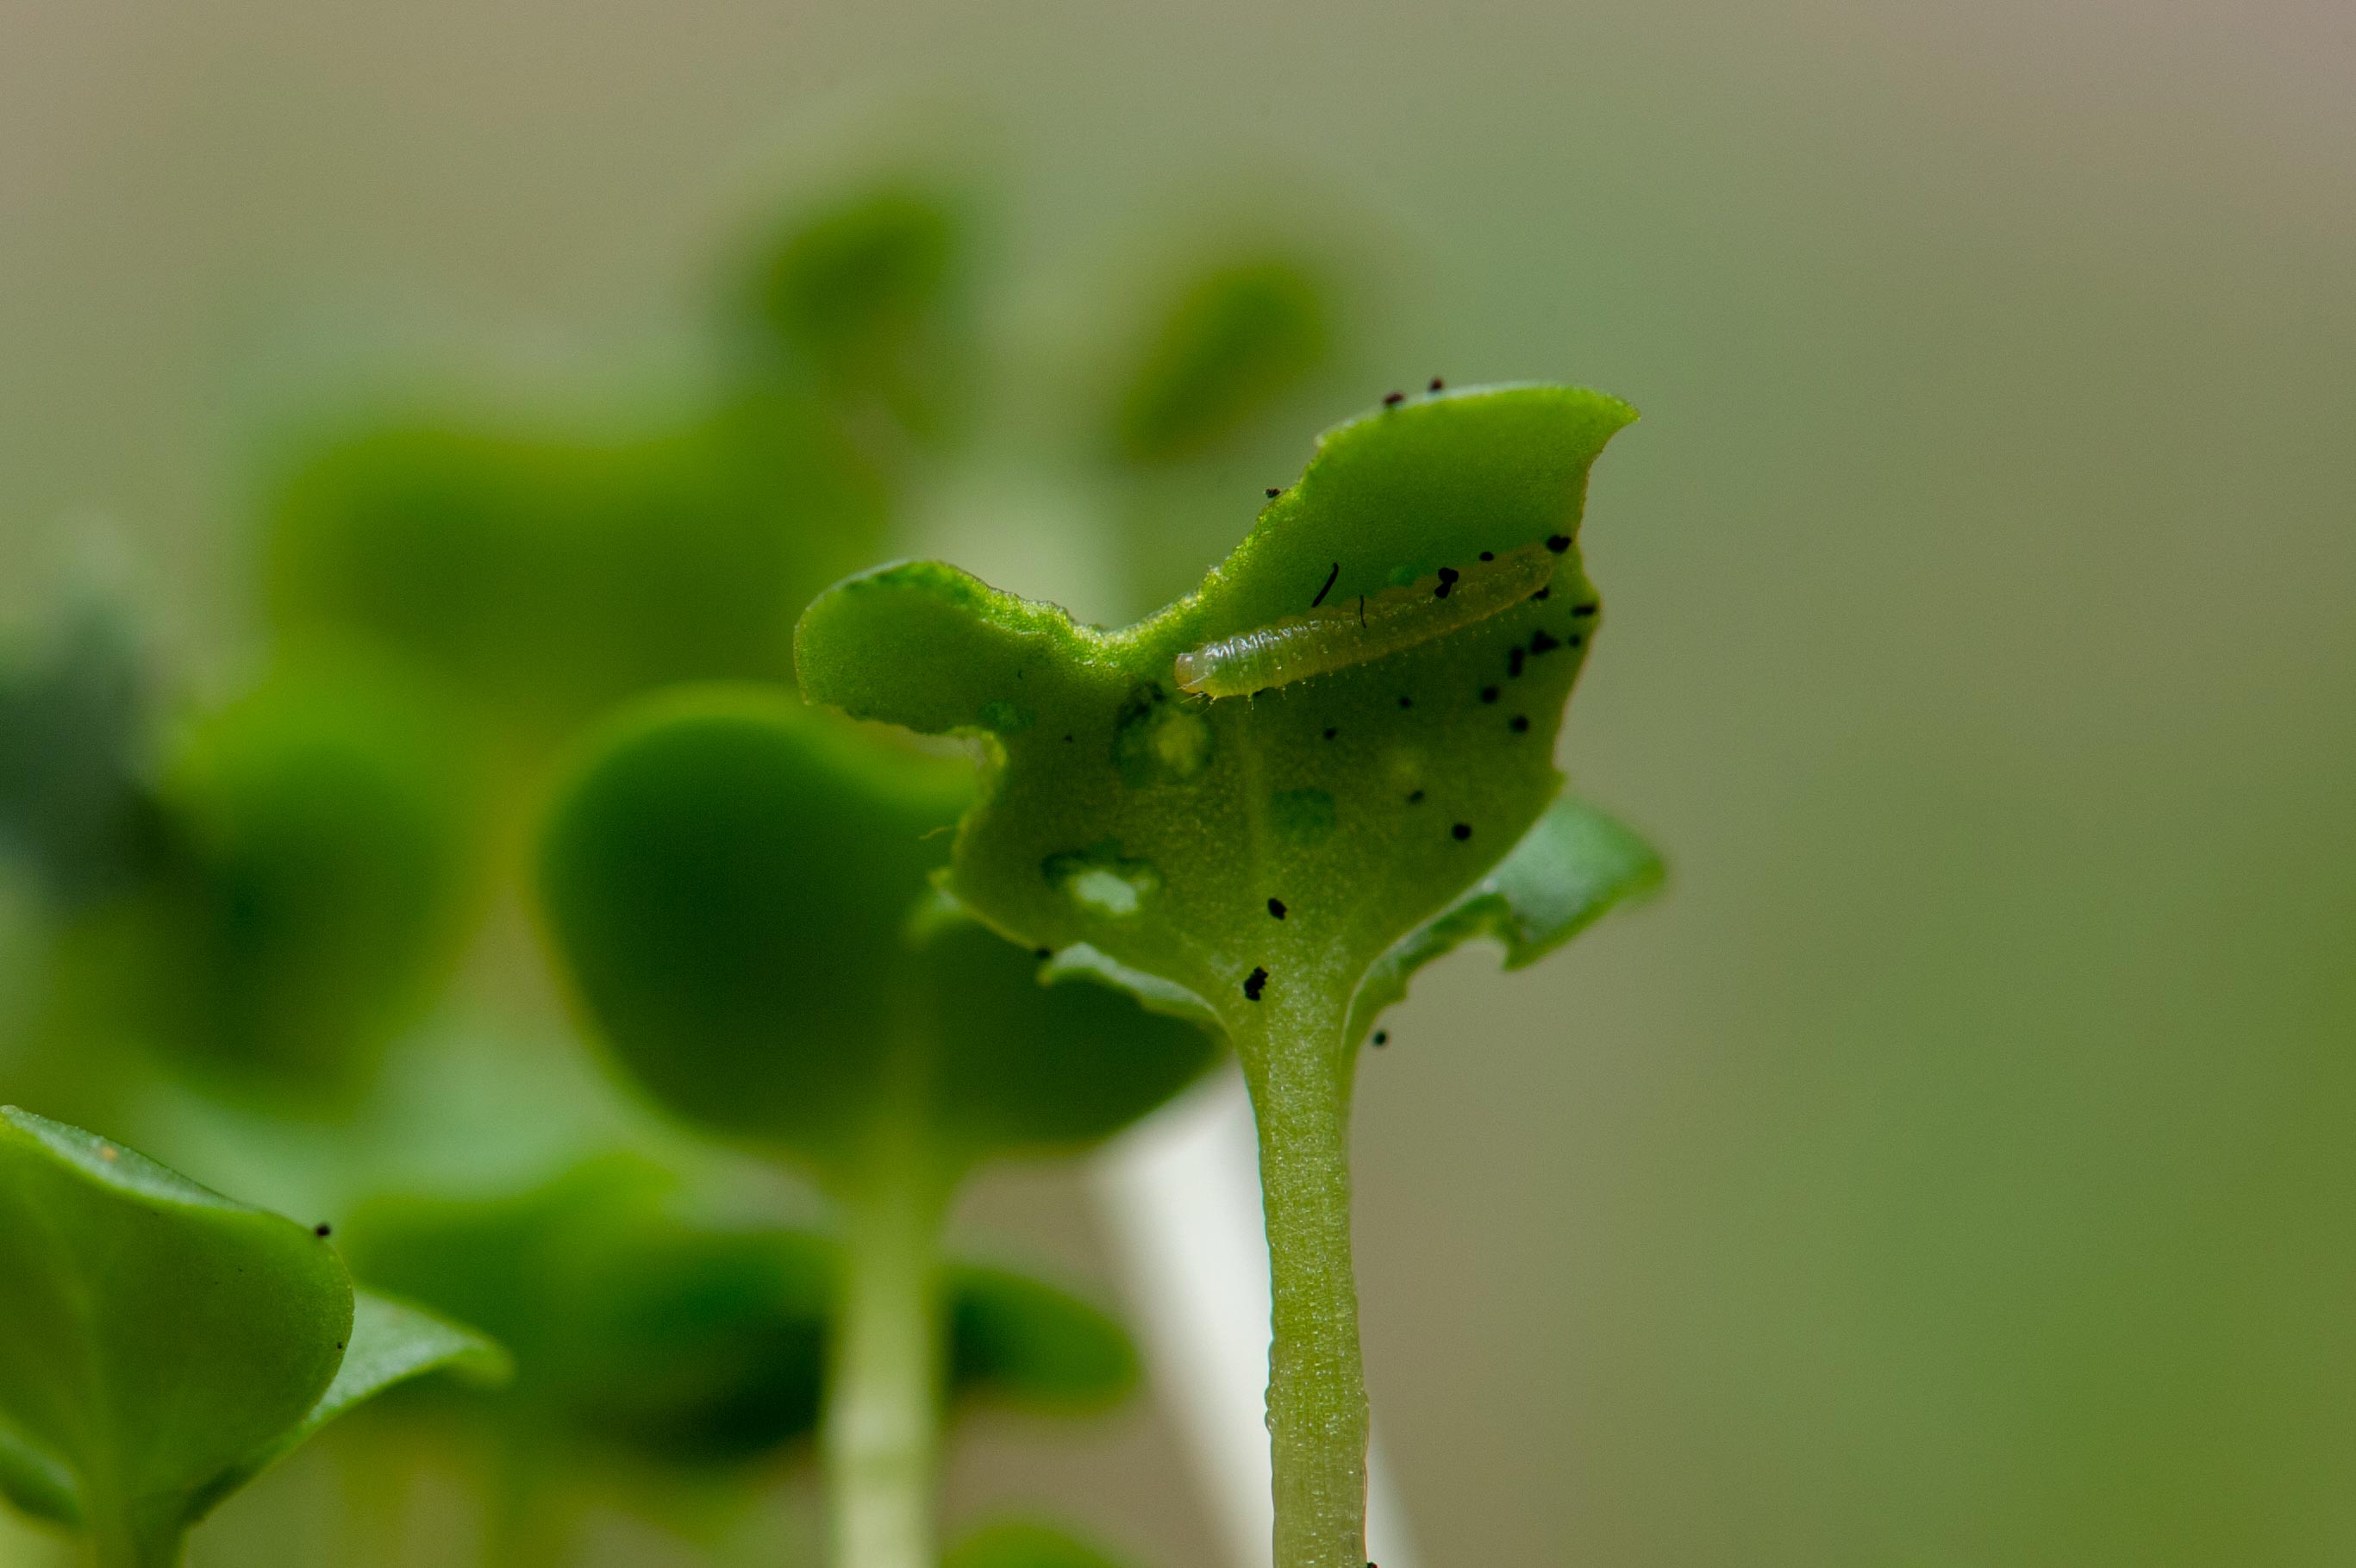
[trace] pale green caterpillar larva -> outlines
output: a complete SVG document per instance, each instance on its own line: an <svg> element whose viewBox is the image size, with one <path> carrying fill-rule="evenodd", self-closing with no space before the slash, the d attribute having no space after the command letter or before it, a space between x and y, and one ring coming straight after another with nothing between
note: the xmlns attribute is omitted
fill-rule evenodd
<svg viewBox="0 0 2356 1568"><path fill-rule="evenodd" d="M1325 606L1187 651L1175 658L1174 679L1182 691L1215 699L1248 695L1361 664L1454 632L1511 608L1548 585L1554 569L1555 541L1526 545L1462 570L1446 568L1405 588L1390 589Z"/></svg>

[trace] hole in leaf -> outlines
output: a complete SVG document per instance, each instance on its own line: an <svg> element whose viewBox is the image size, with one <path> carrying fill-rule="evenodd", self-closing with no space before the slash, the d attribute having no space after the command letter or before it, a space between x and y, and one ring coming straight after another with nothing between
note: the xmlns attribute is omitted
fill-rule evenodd
<svg viewBox="0 0 2356 1568"><path fill-rule="evenodd" d="M1133 786L1187 783L1201 775L1208 766L1215 748L1212 728L1201 715L1173 700L1158 687L1147 687L1132 697L1117 719L1113 757L1124 781Z"/></svg>
<svg viewBox="0 0 2356 1568"><path fill-rule="evenodd" d="M1115 845L1108 843L1079 851L1066 851L1049 856L1043 864L1043 873L1086 912L1116 918L1132 916L1163 884L1160 874L1149 861L1122 857Z"/></svg>

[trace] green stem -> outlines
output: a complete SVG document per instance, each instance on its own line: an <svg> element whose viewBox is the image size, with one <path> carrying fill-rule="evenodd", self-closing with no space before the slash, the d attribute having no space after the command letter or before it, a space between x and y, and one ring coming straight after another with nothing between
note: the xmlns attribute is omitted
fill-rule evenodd
<svg viewBox="0 0 2356 1568"><path fill-rule="evenodd" d="M863 1179L842 1191L846 1272L822 1432L837 1568L935 1568L933 1515L938 1440L941 1337L938 1314L937 1254L946 1189L920 1148L881 1139L864 1165Z"/></svg>
<svg viewBox="0 0 2356 1568"><path fill-rule="evenodd" d="M1255 1110L1273 1300L1268 1410L1274 1485L1276 1568L1363 1568L1369 1417L1361 1360L1350 1230L1346 1053L1341 1042L1346 1013L1318 1008L1304 997L1289 1006L1274 997L1258 1039L1237 1037Z"/></svg>

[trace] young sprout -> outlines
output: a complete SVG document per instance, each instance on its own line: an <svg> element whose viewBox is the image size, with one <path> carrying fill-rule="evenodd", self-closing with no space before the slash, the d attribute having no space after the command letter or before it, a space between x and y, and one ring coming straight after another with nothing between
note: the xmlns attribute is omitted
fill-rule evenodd
<svg viewBox="0 0 2356 1568"><path fill-rule="evenodd" d="M155 845L137 880L77 920L63 948L62 1003L79 1027L136 1038L212 1081L300 1102L325 1103L365 1086L383 1046L423 1011L455 962L471 898L477 833L467 759L451 717L425 692L379 660L319 656L285 669L189 726L168 754L152 803Z"/></svg>
<svg viewBox="0 0 2356 1568"><path fill-rule="evenodd" d="M594 1157L525 1191L486 1197L384 1196L360 1204L343 1231L354 1271L364 1281L483 1327L515 1356L517 1378L502 1390L437 1402L501 1430L507 1455L531 1456L529 1472L504 1477L512 1491L571 1463L604 1460L688 1473L727 1469L770 1456L813 1429L831 1264L825 1242L807 1232L710 1223L682 1211L675 1178L635 1156ZM537 1512L512 1498L504 1510L511 1521Z"/></svg>
<svg viewBox="0 0 2356 1568"><path fill-rule="evenodd" d="M346 1230L355 1271L369 1283L484 1327L513 1353L518 1375L500 1391L447 1391L430 1413L491 1429L510 1466L493 1517L502 1534L490 1556L505 1565L562 1558L566 1520L542 1496L568 1474L611 1465L664 1478L759 1477L815 1436L841 1262L836 1243L813 1232L723 1221L691 1208L671 1175L634 1156L595 1157L527 1192L487 1198L385 1197L362 1205ZM1125 1395L1137 1379L1136 1354L1119 1326L1092 1306L1054 1287L1005 1270L957 1264L943 1275L943 1413L988 1403L1062 1414L1093 1413Z"/></svg>
<svg viewBox="0 0 2356 1568"><path fill-rule="evenodd" d="M614 722L554 805L544 842L541 882L550 930L588 1015L625 1070L680 1115L803 1168L832 1197L841 1216L843 1282L822 1433L840 1563L846 1568L933 1568L931 1512L942 1351L938 1237L952 1193L978 1162L1007 1154L1077 1148L1108 1136L1167 1099L1205 1067L1214 1046L1194 1025L1147 1013L1083 961L1044 965L967 916L932 887L951 828L972 798L968 768L858 733L767 688L710 688L672 695Z"/></svg>
<svg viewBox="0 0 2356 1568"><path fill-rule="evenodd" d="M274 629L294 639L361 636L394 649L473 702L529 764L610 705L672 681L712 677L784 678L789 667L783 624L814 590L872 554L884 520L884 493L870 465L823 411L794 399L765 396L757 404L648 416L623 432L569 428L555 420L406 407L297 452L266 496L264 599Z"/></svg>
<svg viewBox="0 0 2356 1568"><path fill-rule="evenodd" d="M934 182L900 178L848 192L811 211L797 213L755 255L744 293L744 346L756 368L786 386L809 389L859 431L894 426L902 439L936 442L958 423L976 352L971 296L969 220L961 197Z"/></svg>
<svg viewBox="0 0 2356 1568"><path fill-rule="evenodd" d="M812 603L798 631L798 667L807 699L864 718L980 739L987 758L980 799L962 822L947 888L1018 941L1093 955L1100 968L1217 1021L1236 1047L1256 1106L1275 1303L1269 1401L1280 1568L1364 1568L1365 1413L1349 1235L1346 1111L1357 1048L1415 966L1474 933L1505 934L1511 961L1525 961L1657 872L1650 853L1583 807L1554 805L1562 783L1551 758L1564 705L1597 624L1598 603L1574 547L1589 465L1633 411L1590 390L1527 387L1429 394L1340 426L1199 592L1130 628L1108 633L935 563L893 566L848 580ZM1231 667L1256 632L1295 625L1327 605L1353 607L1348 618L1307 622L1314 656L1280 646L1257 695L1183 694L1187 671ZM1440 591L1533 556L1552 563L1519 602L1465 616ZM1421 582L1433 606L1381 629L1370 610Z"/></svg>
<svg viewBox="0 0 2356 1568"><path fill-rule="evenodd" d="M1118 523L1124 604L1151 603L1198 579L1202 563L1233 542L1223 522L1238 496L1290 464L1298 416L1286 415L1341 389L1346 367L1346 269L1323 244L1264 233L1242 236L1163 281L1157 296L1145 302L1136 334L1108 363L1087 409L1075 411L1103 456L1101 503ZM1168 249L1190 251L1198 240L1174 236ZM1240 475L1255 475L1239 491Z"/></svg>
<svg viewBox="0 0 2356 1568"><path fill-rule="evenodd" d="M1158 468L1210 452L1314 374L1330 357L1333 330L1330 289L1317 269L1290 256L1266 253L1230 261L1190 277L1140 356L1117 411L1112 444L1126 462Z"/></svg>
<svg viewBox="0 0 2356 1568"><path fill-rule="evenodd" d="M962 215L952 199L894 181L794 217L744 266L720 348L732 374L707 400L640 404L594 420L571 410L402 400L359 421L293 441L264 487L265 601L274 628L292 636L363 635L394 647L477 703L529 764L611 705L681 680L789 678L791 620L813 592L876 555L913 436L948 423L970 352L962 284L967 243Z"/></svg>
<svg viewBox="0 0 2356 1568"><path fill-rule="evenodd" d="M226 1200L120 1145L12 1107L0 1107L0 1494L28 1514L86 1536L102 1568L168 1568L180 1561L184 1535L219 1503L335 1416L391 1384L441 1369L492 1381L505 1375L505 1354L478 1336L423 1310L355 1290L324 1232Z"/></svg>

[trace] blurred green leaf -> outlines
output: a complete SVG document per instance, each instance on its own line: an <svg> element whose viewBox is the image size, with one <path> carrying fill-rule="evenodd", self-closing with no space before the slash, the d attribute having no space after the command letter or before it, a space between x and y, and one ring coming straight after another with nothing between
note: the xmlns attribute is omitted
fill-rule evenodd
<svg viewBox="0 0 2356 1568"><path fill-rule="evenodd" d="M809 1438L816 1429L841 1271L837 1244L811 1232L714 1223L681 1211L673 1181L654 1168L620 1157L593 1161L523 1195L487 1199L383 1198L366 1205L345 1230L359 1276L496 1328L515 1357L519 1376L485 1408L529 1431L656 1467L722 1467L753 1461ZM1010 1270L952 1264L944 1274L950 1402L990 1401L1065 1414L1091 1412L1123 1397L1135 1380L1135 1352L1117 1322L1071 1295Z"/></svg>
<svg viewBox="0 0 2356 1568"><path fill-rule="evenodd" d="M290 634L357 631L389 643L438 673L530 745L543 745L616 700L677 680L787 677L791 621L809 594L873 555L885 506L880 481L827 413L792 394L762 391L693 423L635 434L595 435L437 416L398 418L311 449L290 467L268 501L267 598L273 623Z"/></svg>
<svg viewBox="0 0 2356 1568"><path fill-rule="evenodd" d="M1620 902L1645 895L1658 887L1665 872L1657 851L1616 820L1570 796L1559 797L1500 864L1435 918L1400 940L1376 963L1353 1001L1352 1043L1365 1040L1381 1012L1404 997L1414 972L1467 941L1488 936L1505 947L1505 968L1516 969L1533 963L1564 944Z"/></svg>
<svg viewBox="0 0 2356 1568"><path fill-rule="evenodd" d="M497 1387L513 1376L513 1361L506 1349L473 1330L421 1307L365 1290L356 1290L350 1336L332 1382L300 1424L268 1449L252 1456L244 1473L229 1481L231 1489L294 1449L338 1416L395 1386L434 1373L446 1373L473 1387Z"/></svg>
<svg viewBox="0 0 2356 1568"><path fill-rule="evenodd" d="M784 366L809 378L831 402L853 413L879 408L912 435L937 437L950 419L969 355L965 290L968 243L959 206L945 193L912 184L894 183L856 193L810 213L798 214L760 257L752 280L753 310Z"/></svg>
<svg viewBox="0 0 2356 1568"><path fill-rule="evenodd" d="M185 1061L237 1083L314 1095L350 1088L366 1078L386 1041L422 1009L455 952L471 894L476 834L465 749L448 717L423 693L372 662L320 656L276 671L258 688L195 722L172 752L159 792L171 847L158 870L124 907L92 923L72 982L87 1006Z"/></svg>
<svg viewBox="0 0 2356 1568"><path fill-rule="evenodd" d="M177 1562L181 1535L220 1499L320 1424L391 1381L455 1360L489 1367L498 1354L477 1338L401 1309L369 1308L357 1343L353 1287L331 1247L307 1228L222 1198L116 1144L12 1107L0 1107L0 1488L24 1509L88 1533L102 1564L159 1568ZM344 1376L348 1345L360 1360Z"/></svg>
<svg viewBox="0 0 2356 1568"><path fill-rule="evenodd" d="M108 604L86 603L75 607L37 648L0 665L0 848L11 850L34 867L49 899L65 909L79 909L135 882L153 866L159 833L145 766L149 751L146 677L136 641L123 612Z"/></svg>
<svg viewBox="0 0 2356 1568"><path fill-rule="evenodd" d="M833 1247L822 1238L804 1232L693 1227L675 1221L615 1235L603 1259L576 1258L564 1279L564 1310L573 1316L568 1358L580 1373L573 1406L576 1422L611 1445L664 1456L672 1463L723 1464L747 1459L806 1437L817 1424L834 1266Z"/></svg>
<svg viewBox="0 0 2356 1568"><path fill-rule="evenodd" d="M806 1436L815 1424L834 1265L830 1244L804 1232L699 1225L676 1214L673 1179L643 1161L618 1157L593 1161L522 1195L486 1199L383 1198L364 1206L347 1227L356 1269L363 1279L490 1327L516 1356L518 1379L492 1408L530 1432L659 1466L723 1466L749 1460Z"/></svg>
<svg viewBox="0 0 2356 1568"><path fill-rule="evenodd" d="M1123 1562L1054 1525L1024 1520L1010 1520L989 1524L965 1536L945 1558L945 1568L1128 1568Z"/></svg>
<svg viewBox="0 0 2356 1568"><path fill-rule="evenodd" d="M664 1102L699 1123L781 1149L830 1176L860 1160L879 1115L915 1117L925 1160L953 1170L995 1151L1080 1144L1109 1134L1176 1092L1208 1062L1211 1042L1194 1026L1143 1015L1122 994L1086 977L1043 984L1037 960L937 902L929 882L971 788L963 764L907 751L797 709L781 695L748 688L698 690L660 699L614 726L559 801L547 836L542 878L550 922L591 1016L618 1059Z"/></svg>
<svg viewBox="0 0 2356 1568"><path fill-rule="evenodd" d="M1001 1268L952 1264L945 1273L950 1345L948 1376L955 1398L1001 1403L1051 1413L1087 1414L1118 1403L1132 1391L1140 1375L1136 1349L1118 1320L1079 1298L1032 1277Z"/></svg>
<svg viewBox="0 0 2356 1568"><path fill-rule="evenodd" d="M1312 270L1290 259L1273 257L1224 264L1192 280L1175 300L1134 369L1118 408L1116 443L1121 454L1133 464L1160 464L1194 456L1220 443L1310 378L1325 361L1331 349L1332 311L1327 286Z"/></svg>
<svg viewBox="0 0 2356 1568"><path fill-rule="evenodd" d="M1193 1024L1148 1013L1093 973L1048 965L978 923L932 887L948 828L971 796L966 769L804 710L781 691L736 687L677 692L614 723L557 800L544 840L541 880L549 925L590 1018L618 1060L659 1099L691 1120L801 1164L838 1202L845 1264L823 1428L838 1555L846 1563L905 1564L932 1560L929 1520L940 1390L955 1363L944 1341L937 1239L954 1187L979 1159L1016 1150L1076 1147L1107 1136L1174 1094L1211 1060L1212 1040ZM1002 1289L971 1320L995 1332L971 1349L1001 1382L1041 1375L1070 1386L1090 1357L1087 1333L1017 1332Z"/></svg>

